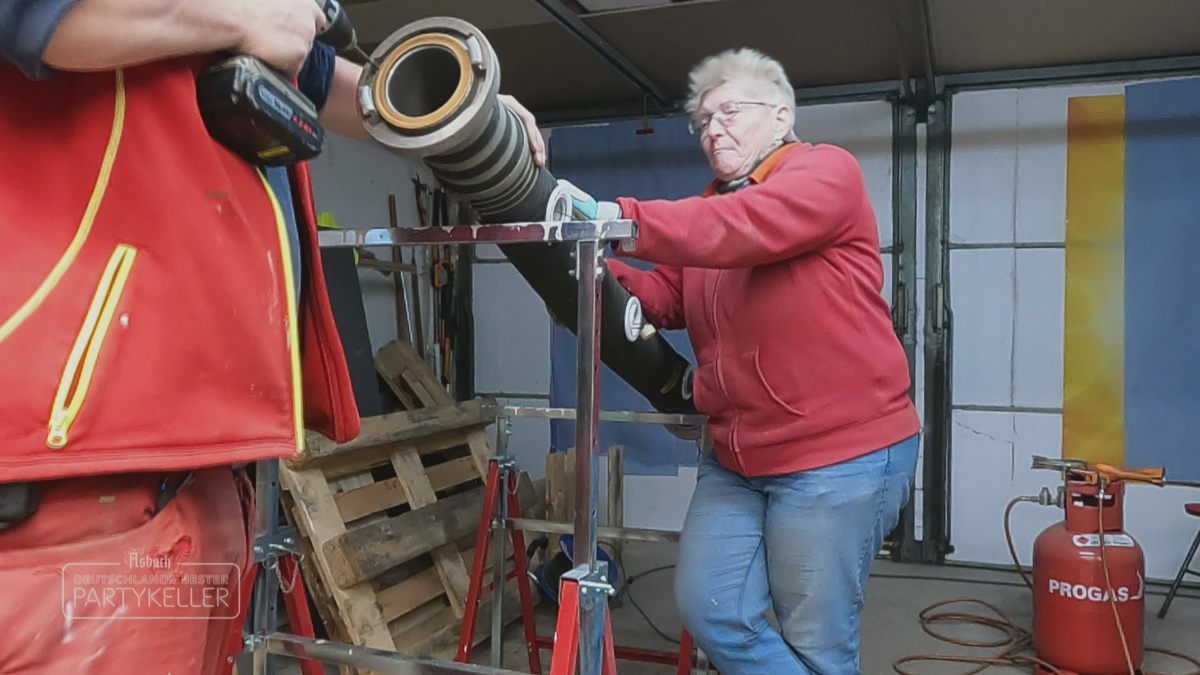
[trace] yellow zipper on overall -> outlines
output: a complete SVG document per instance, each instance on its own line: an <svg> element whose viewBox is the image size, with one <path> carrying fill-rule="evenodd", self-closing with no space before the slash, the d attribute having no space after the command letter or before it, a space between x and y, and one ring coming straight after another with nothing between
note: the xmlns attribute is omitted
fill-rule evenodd
<svg viewBox="0 0 1200 675"><path fill-rule="evenodd" d="M49 423L49 431L46 442L50 448L61 449L67 444L69 428L80 412L88 391L99 355L137 254L136 249L123 244L116 247L104 271L64 370L54 401Z"/></svg>
<svg viewBox="0 0 1200 675"><path fill-rule="evenodd" d="M100 169L89 200L79 226L72 240L50 272L30 297L9 317L0 326L0 342L2 342L36 311L54 289L74 262L91 231L95 218L106 192L122 135L125 120L126 96L123 71L118 69L115 74L116 79L114 112L110 136L103 157Z"/></svg>
<svg viewBox="0 0 1200 675"><path fill-rule="evenodd" d="M291 257L291 247L286 221L279 203L266 176L261 169L257 171L271 202L279 237L287 310L288 348L290 359L294 414L293 419L297 454L304 450L304 425L302 379L298 323L298 301L295 288L294 262Z"/></svg>

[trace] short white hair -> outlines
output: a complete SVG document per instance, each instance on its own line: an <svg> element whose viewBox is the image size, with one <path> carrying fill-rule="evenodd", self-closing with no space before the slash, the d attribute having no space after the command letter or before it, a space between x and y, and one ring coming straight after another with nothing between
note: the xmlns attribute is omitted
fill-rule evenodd
<svg viewBox="0 0 1200 675"><path fill-rule="evenodd" d="M757 50L748 47L728 50L705 58L689 73L689 91L685 109L689 117L694 117L704 96L710 91L730 81L752 81L764 85L774 103L788 108L795 119L795 92L783 67L779 62ZM794 129L790 129L784 140L798 141Z"/></svg>

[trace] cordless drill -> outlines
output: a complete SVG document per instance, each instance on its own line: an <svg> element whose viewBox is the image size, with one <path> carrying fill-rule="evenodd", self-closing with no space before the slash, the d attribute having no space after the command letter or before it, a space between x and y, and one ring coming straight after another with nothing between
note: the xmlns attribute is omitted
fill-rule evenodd
<svg viewBox="0 0 1200 675"><path fill-rule="evenodd" d="M319 122L317 107L277 70L256 57L241 55L221 60L204 70L197 78L197 98L201 116L210 136L247 161L259 166L286 166L315 157L321 152L325 132ZM370 60L357 44L356 34L339 2L335 0L317 0L326 18L326 24L316 39L340 52L354 50Z"/></svg>

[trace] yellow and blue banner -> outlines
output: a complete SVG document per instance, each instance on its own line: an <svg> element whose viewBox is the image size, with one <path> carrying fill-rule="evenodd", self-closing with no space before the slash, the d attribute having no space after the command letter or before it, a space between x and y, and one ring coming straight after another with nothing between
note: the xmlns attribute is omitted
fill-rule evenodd
<svg viewBox="0 0 1200 675"><path fill-rule="evenodd" d="M1196 420L1200 419L1200 273L1194 262L1200 250L1200 78L1128 85L1123 94L1073 98L1068 101L1064 366L1063 456L1130 468L1165 467L1169 478L1200 481L1200 450L1197 446Z"/></svg>

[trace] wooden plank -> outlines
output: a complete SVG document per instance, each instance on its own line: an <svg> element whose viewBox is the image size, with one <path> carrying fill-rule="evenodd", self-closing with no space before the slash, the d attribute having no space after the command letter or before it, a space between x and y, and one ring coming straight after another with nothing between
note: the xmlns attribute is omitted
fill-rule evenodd
<svg viewBox="0 0 1200 675"><path fill-rule="evenodd" d="M385 446L455 431L468 431L474 428L485 427L494 423L498 409L495 401L490 399L479 399L465 402L450 402L436 406L363 418L362 431L356 438L346 443L338 444L319 434L308 434L303 455L292 464L297 468L302 468L361 450L379 450Z"/></svg>
<svg viewBox="0 0 1200 675"><path fill-rule="evenodd" d="M325 542L323 548L333 583L342 588L349 588L360 582L373 578L390 568L463 537L477 529L482 510L484 491L482 487L438 501L430 505L404 514L346 532ZM519 497L523 503L532 503L533 488L527 474L522 473L519 483Z"/></svg>
<svg viewBox="0 0 1200 675"><path fill-rule="evenodd" d="M391 478L336 495L335 500L344 521L351 522L372 514L410 503L398 478ZM425 472L434 491L440 491L466 483L478 477L472 457L467 456L425 468Z"/></svg>
<svg viewBox="0 0 1200 675"><path fill-rule="evenodd" d="M402 384L408 386L424 406L435 406L453 402L453 397L443 388L427 365L413 349L411 344L399 341L392 341L386 345L376 354L375 361L376 370L397 394L403 390Z"/></svg>
<svg viewBox="0 0 1200 675"><path fill-rule="evenodd" d="M440 406L450 404L455 400L441 385L409 343L393 341L382 348L375 357L376 369L389 385L398 394L405 389L401 383L406 384L418 397L424 406ZM467 443L481 477L486 477L489 463L495 453L485 431L477 428L468 434Z"/></svg>
<svg viewBox="0 0 1200 675"><path fill-rule="evenodd" d="M415 513L438 502L434 489L415 450L408 449L392 454L392 465ZM469 574L457 548L453 545L454 537L448 537L445 545L433 549L434 564L445 587L447 597L457 617L461 618L470 581Z"/></svg>
<svg viewBox="0 0 1200 675"><path fill-rule="evenodd" d="M390 452L395 451L396 446L386 446L379 452L366 452L356 453L332 462L326 462L319 464L327 477L331 479L354 474L390 464ZM404 442L404 446L416 448L421 457L465 445L465 439L461 431L454 431Z"/></svg>
<svg viewBox="0 0 1200 675"><path fill-rule="evenodd" d="M570 448L565 452L551 453L546 456L546 519L551 521L572 523L574 510L574 449ZM548 538L549 544L548 550L556 553L559 549L559 535L553 534Z"/></svg>
<svg viewBox="0 0 1200 675"><path fill-rule="evenodd" d="M384 617L388 622L403 616L443 594L445 590L436 568L431 567L423 572L378 592L377 597ZM515 568L512 557L511 540L506 545L506 573ZM475 551L473 547L463 551L462 558L469 566L473 561ZM494 567L493 558L489 555L485 562L485 574Z"/></svg>
<svg viewBox="0 0 1200 675"><path fill-rule="evenodd" d="M461 632L461 622L457 621L448 606L429 610L420 615L420 623L398 623L391 629L399 651L417 657L451 661L456 654ZM502 619L505 626L520 617L521 607L515 578L506 584L504 593ZM474 648L489 637L491 626L491 594L489 593L480 601L479 616L472 642ZM417 616L424 608L408 616ZM534 603L539 598L535 592Z"/></svg>
<svg viewBox="0 0 1200 675"><path fill-rule="evenodd" d="M609 528L619 529L624 527L624 500L623 489L624 467L624 446L613 446L608 449L608 478L607 501L607 524ZM614 542L614 549L619 560L623 550L623 542Z"/></svg>
<svg viewBox="0 0 1200 675"><path fill-rule="evenodd" d="M477 470L481 476L486 477L488 472L490 460L494 455L493 449L487 437L486 432L480 429L469 432L467 436L467 444L471 453L471 457Z"/></svg>
<svg viewBox="0 0 1200 675"><path fill-rule="evenodd" d="M327 579L335 578L326 555L324 544L345 534L345 527L338 512L326 479L318 470L295 471L281 464L280 469L280 484L291 494L296 506L297 530L311 542L313 555L322 574ZM337 605L341 622L346 631L345 638L357 645L395 651L395 643L384 622L372 589L366 584L348 588L325 584L325 590Z"/></svg>
<svg viewBox="0 0 1200 675"><path fill-rule="evenodd" d="M679 531L669 530L658 530L646 528L615 528L604 526L596 527L597 539L606 542L635 541L656 542L678 542L681 535ZM573 534L574 528L573 523L568 523L527 518L509 520L511 526L526 532L542 533Z"/></svg>

